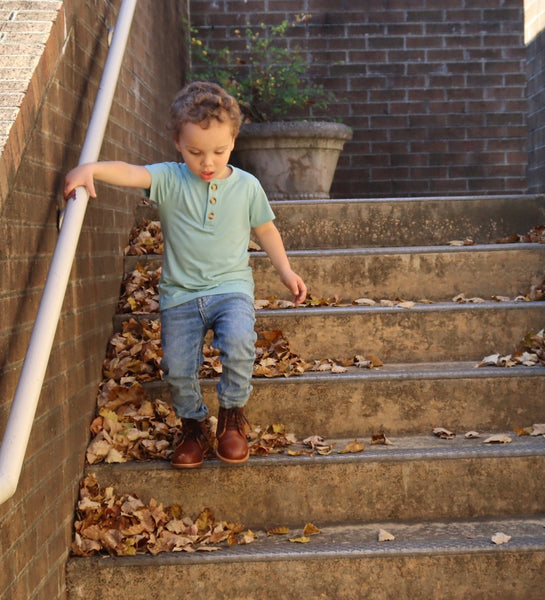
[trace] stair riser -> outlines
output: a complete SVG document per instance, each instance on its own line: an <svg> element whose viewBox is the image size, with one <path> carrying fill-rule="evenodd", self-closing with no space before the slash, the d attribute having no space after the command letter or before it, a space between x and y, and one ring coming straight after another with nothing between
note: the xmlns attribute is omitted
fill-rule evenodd
<svg viewBox="0 0 545 600"><path fill-rule="evenodd" d="M402 200L367 200L307 203L289 202L273 202L273 209L277 215L276 224L282 235L287 248L345 248L383 246L441 245L453 240L470 238L479 243L494 242L513 233L526 234L532 227L545 222L545 197L503 198L489 198L454 199L450 198Z"/></svg>
<svg viewBox="0 0 545 600"><path fill-rule="evenodd" d="M545 503L545 456L514 457L507 454L500 457L463 457L440 460L434 455L418 460L367 460L356 454L351 461L323 460L317 457L302 461L290 456L283 461L254 458L242 468L219 464L217 460L206 461L204 467L180 472L163 462L151 471L145 463L123 465L119 468L108 465L93 465L87 470L96 473L102 487L113 485L117 494L136 493L145 502L154 497L166 505L179 503L187 514L195 517L205 507L209 507L218 518L241 522L252 529L266 529L278 526L298 527L310 521L318 525L395 520L466 518L520 514L531 515L541 512ZM241 502L241 494L248 500Z"/></svg>
<svg viewBox="0 0 545 600"><path fill-rule="evenodd" d="M159 555L153 564L132 561L132 566L125 566L126 561L112 559L70 560L67 570L67 586L71 600L150 600L150 581L160 582L160 600L177 600L203 598L211 600L230 598L241 600L264 600L316 598L392 600L443 599L447 589L449 600L484 600L492 598L505 598L511 600L542 600L545 583L545 552L503 552L491 551L479 553L451 554L447 553L400 555L379 555L362 558L339 556L318 560L264 560L249 562L200 562L189 567Z"/></svg>
<svg viewBox="0 0 545 600"><path fill-rule="evenodd" d="M257 330L269 330L280 329L288 340L293 351L299 354L306 360L348 357L358 354L378 356L384 363L445 361L454 360L480 360L486 355L498 352L505 354L512 352L521 339L530 331L536 332L545 326L545 302L516 305L501 303L493 305L459 305L437 309L432 306L408 309L398 308L383 310L374 308L350 310L336 309L314 310L263 311L258 313Z"/></svg>
<svg viewBox="0 0 545 600"><path fill-rule="evenodd" d="M541 377L439 378L431 378L412 380L370 380L343 376L307 380L296 377L287 379L255 380L246 413L251 423L265 427L273 423L282 423L301 440L314 434L329 437L349 437L356 434L370 438L373 434L384 432L388 436L426 432L430 432L438 425L460 433L472 430L485 431L511 430L515 427L526 427L538 422L545 422L545 369L540 369ZM201 385L205 402L213 415L217 415L218 405L214 381L203 381ZM153 387L149 392L152 397L160 397L168 402L170 398L166 384Z"/></svg>
<svg viewBox="0 0 545 600"><path fill-rule="evenodd" d="M290 255L290 261L293 269L304 278L310 292L316 297L327 298L337 296L348 301L363 297L375 299L394 299L399 297L409 300L427 299L434 301L449 300L461 293L469 298L477 296L488 300L494 295L501 295L513 298L529 293L531 285L543 281L545 260L545 245L511 245L486 249L399 252L385 251L323 252ZM254 274L256 298L266 298L270 296L290 298L289 292L283 287L268 258L260 253L250 255ZM125 257L125 273L131 273L139 263L154 269L161 265L161 259L156 256Z"/></svg>
<svg viewBox="0 0 545 600"><path fill-rule="evenodd" d="M545 245L531 245L523 247L491 251L486 250L443 252L380 253L326 253L303 256L295 255L290 257L292 268L303 277L310 292L316 297L326 298L336 296L350 301L363 297L375 299L394 299L400 297L407 300L450 300L461 292L468 298L477 296L488 300L494 295L502 295L512 298L529 292L532 284L543 281L545 266ZM266 257L254 256L252 262L256 287L255 298L266 298L272 295L291 299L289 293L281 284L277 274Z"/></svg>
<svg viewBox="0 0 545 600"><path fill-rule="evenodd" d="M529 332L537 332L545 326L545 302L517 303L418 305L410 309L399 308L360 307L315 309L257 310L256 331L281 330L290 345L291 350L309 362L316 360L350 358L356 355L375 356L387 364L456 361L479 361L486 355L495 353L508 354L514 351L521 339ZM121 315L114 319L115 329L121 329L123 322L132 315ZM159 315L152 315L151 319L158 319ZM211 342L213 336L209 335L207 342ZM148 318L136 315L135 318Z"/></svg>
<svg viewBox="0 0 545 600"><path fill-rule="evenodd" d="M490 243L512 234L526 234L532 227L545 223L545 196L487 196L468 198L373 199L365 200L280 201L271 203L276 215L276 224L288 249L347 248L390 246L441 245L452 240L470 238L479 243ZM150 207L142 207L137 210L137 218L157 219L157 211Z"/></svg>

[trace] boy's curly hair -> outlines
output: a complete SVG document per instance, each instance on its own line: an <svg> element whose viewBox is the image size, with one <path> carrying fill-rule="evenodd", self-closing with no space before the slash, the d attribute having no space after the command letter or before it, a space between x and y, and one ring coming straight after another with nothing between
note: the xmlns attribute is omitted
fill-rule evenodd
<svg viewBox="0 0 545 600"><path fill-rule="evenodd" d="M221 123L230 121L234 138L238 135L242 120L241 112L237 101L220 86L214 83L206 81L194 81L183 88L177 93L170 107L170 117L166 128L178 135L183 124L188 122L200 125L205 129L209 127L213 118Z"/></svg>

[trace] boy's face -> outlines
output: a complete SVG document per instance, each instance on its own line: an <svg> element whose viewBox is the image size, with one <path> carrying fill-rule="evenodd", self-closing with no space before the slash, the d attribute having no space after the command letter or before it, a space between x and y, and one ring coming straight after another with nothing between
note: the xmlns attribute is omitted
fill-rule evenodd
<svg viewBox="0 0 545 600"><path fill-rule="evenodd" d="M199 124L189 123L184 123L175 139L176 148L182 155L184 161L193 174L205 181L210 181L214 179L222 179L228 177L231 171L228 165L229 158L234 146L235 141L232 132L231 124L228 120L222 123L213 118L208 128L204 129Z"/></svg>

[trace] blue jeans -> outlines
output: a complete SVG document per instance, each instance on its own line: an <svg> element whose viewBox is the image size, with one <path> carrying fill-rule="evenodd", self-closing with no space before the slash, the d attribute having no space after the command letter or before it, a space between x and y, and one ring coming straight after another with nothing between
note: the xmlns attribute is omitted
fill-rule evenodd
<svg viewBox="0 0 545 600"><path fill-rule="evenodd" d="M219 349L222 366L222 373L217 389L220 406L226 409L245 406L252 389L250 382L254 367L256 334L254 329L255 319L253 300L245 294L230 293L217 295L204 296L162 311L161 316L161 339L163 352L162 367L170 389L174 410L179 417L195 419L201 421L207 417L209 411L203 400L198 379L199 370L203 360L202 350L206 333L211 328L214 333L213 347Z"/></svg>

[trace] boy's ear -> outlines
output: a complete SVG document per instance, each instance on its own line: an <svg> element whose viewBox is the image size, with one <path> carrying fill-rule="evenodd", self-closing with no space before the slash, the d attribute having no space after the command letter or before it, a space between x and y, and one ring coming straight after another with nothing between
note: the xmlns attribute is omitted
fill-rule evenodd
<svg viewBox="0 0 545 600"><path fill-rule="evenodd" d="M178 133L175 133L173 136L174 143L177 150L181 153L181 146L179 140L180 137Z"/></svg>

